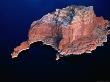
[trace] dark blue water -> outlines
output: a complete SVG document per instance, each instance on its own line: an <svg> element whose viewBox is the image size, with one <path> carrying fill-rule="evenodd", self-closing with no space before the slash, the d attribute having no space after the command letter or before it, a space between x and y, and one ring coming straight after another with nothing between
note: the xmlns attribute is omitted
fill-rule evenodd
<svg viewBox="0 0 110 82"><path fill-rule="evenodd" d="M35 44L31 45L31 46L30 50L25 51L20 54L18 58L14 59L11 59L11 55L10 55L14 47L18 45L23 41L24 41L29 37L27 37L30 26L30 25L34 20L38 20L39 19L44 15L50 12L55 11L56 8L62 8L73 4L77 5L94 6L94 9L97 16L102 16L105 18L110 20L110 0L0 0L0 81L1 79L10 80L41 80L39 79L48 80L91 80L89 79L96 80L106 80L110 78L106 75L110 73L109 69L110 69L109 65L110 59L110 37L108 38L108 42L107 44L106 42L104 47L99 47L91 54L85 54L82 56L72 56L63 58L59 61L55 61L55 55L57 52L49 46L42 45L42 43Z"/></svg>

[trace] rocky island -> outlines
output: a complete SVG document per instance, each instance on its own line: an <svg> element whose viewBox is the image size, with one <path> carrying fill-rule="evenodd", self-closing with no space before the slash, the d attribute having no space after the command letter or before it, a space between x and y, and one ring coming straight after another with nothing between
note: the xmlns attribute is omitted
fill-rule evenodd
<svg viewBox="0 0 110 82"><path fill-rule="evenodd" d="M11 55L12 55L12 58L14 58L18 56L18 55L21 51L29 49L30 45L35 42L42 41L44 44L52 46L54 49L58 51L58 53L56 56L56 60L57 60L61 57L71 55L80 55L84 53L91 53L91 51L96 49L98 45L99 46L102 46L103 44L103 42L107 42L107 35L109 35L110 34L110 30L108 30L109 25L110 27L110 22L102 17L97 17L94 12L93 7L94 6L85 7L87 6L80 6L72 5L65 8L60 9L56 9L56 11L54 12L49 13L43 16L40 20L34 21L31 25L28 36L28 39L20 44L20 45L15 48Z"/></svg>

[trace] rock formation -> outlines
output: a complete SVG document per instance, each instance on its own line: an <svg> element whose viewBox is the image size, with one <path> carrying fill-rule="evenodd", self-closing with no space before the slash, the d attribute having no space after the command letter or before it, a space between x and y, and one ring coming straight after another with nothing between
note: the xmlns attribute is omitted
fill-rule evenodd
<svg viewBox="0 0 110 82"><path fill-rule="evenodd" d="M41 19L33 22L29 31L28 37L27 41L21 42L23 43L19 44L21 45L16 47L11 55L12 55L12 58L17 57L20 52L24 50L29 49L30 45L31 44L35 42L42 41L44 44L52 46L53 48L57 50L59 54L57 54L56 60L57 60L61 57L71 55L80 55L84 53L91 53L91 51L96 49L97 46L102 46L103 44L103 42L107 42L107 35L110 34L110 30L108 30L109 25L109 21L104 19L103 17L96 17L92 6L87 7L83 6L77 6L73 5L62 9L56 9L56 11L43 16Z"/></svg>

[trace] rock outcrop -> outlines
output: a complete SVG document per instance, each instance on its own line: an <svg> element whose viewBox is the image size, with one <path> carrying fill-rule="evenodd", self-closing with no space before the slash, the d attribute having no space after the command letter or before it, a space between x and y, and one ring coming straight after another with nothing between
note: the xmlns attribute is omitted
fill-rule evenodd
<svg viewBox="0 0 110 82"><path fill-rule="evenodd" d="M51 45L53 48L57 50L59 54L57 54L56 60L57 60L61 57L70 55L71 54L76 55L80 55L84 53L91 53L91 51L96 49L97 46L102 46L103 44L103 42L107 42L107 35L110 34L110 30L108 30L109 25L109 21L104 19L103 17L96 17L92 6L87 7L83 6L76 6L72 5L62 9L56 9L56 11L43 16L41 19L33 22L29 31L29 33L27 41L21 43L20 46L18 46L16 47L11 55L12 55L12 58L17 57L20 52L24 50L29 49L30 45L31 44L35 42L41 41L45 44L47 45Z"/></svg>

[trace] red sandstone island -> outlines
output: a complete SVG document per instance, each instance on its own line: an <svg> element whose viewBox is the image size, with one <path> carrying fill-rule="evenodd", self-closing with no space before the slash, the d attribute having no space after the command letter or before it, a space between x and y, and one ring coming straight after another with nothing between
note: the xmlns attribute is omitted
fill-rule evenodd
<svg viewBox="0 0 110 82"><path fill-rule="evenodd" d="M73 5L62 9L56 9L56 11L43 16L41 19L33 22L29 31L28 38L27 40L23 42L18 46L15 48L14 49L13 53L11 54L13 59L14 58L18 56L18 55L21 51L29 49L30 45L35 42L42 41L44 44L52 46L54 49L58 51L58 53L56 56L56 60L57 60L61 57L71 55L80 55L84 53L91 53L91 51L96 49L98 45L99 46L102 46L103 44L103 42L107 42L107 35L109 35L110 34L110 30L106 29L110 26L109 23L109 21L104 19L103 17L96 17L95 12L94 14L93 6L86 7L84 6L77 6Z"/></svg>

